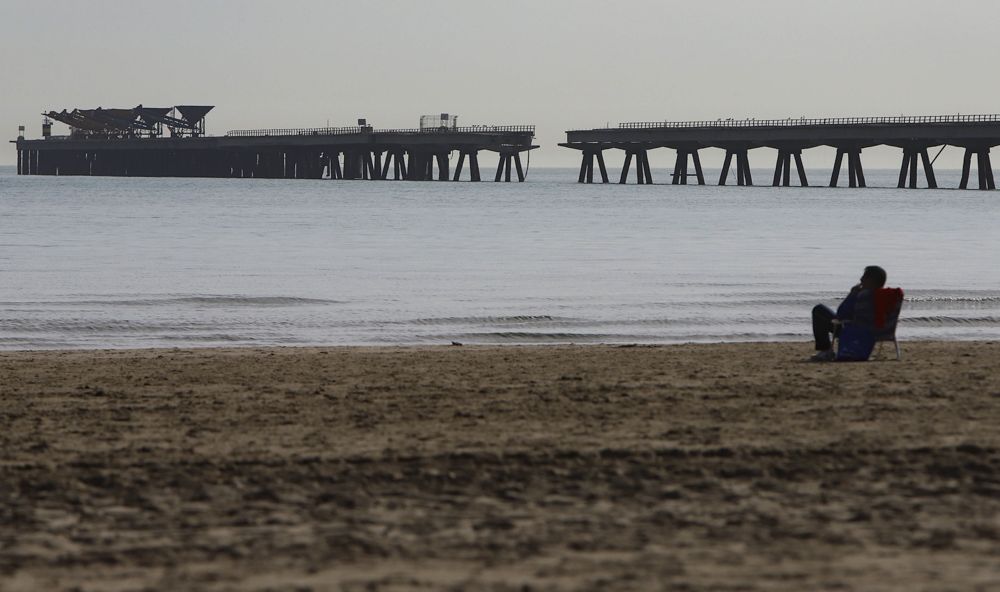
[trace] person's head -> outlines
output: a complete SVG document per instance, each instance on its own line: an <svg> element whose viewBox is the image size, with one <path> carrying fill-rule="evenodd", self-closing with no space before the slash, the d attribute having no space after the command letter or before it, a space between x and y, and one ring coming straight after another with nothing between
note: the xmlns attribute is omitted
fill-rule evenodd
<svg viewBox="0 0 1000 592"><path fill-rule="evenodd" d="M869 289L875 289L884 287L887 277L886 271L879 266L867 266L864 270L861 280L862 287Z"/></svg>

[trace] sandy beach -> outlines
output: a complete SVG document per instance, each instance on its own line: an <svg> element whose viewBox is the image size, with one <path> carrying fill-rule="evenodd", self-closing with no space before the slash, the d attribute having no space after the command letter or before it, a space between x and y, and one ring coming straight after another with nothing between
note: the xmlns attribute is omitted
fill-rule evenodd
<svg viewBox="0 0 1000 592"><path fill-rule="evenodd" d="M1000 590L1000 343L920 342L904 344L904 360L853 364L807 364L808 343L627 347L604 346L276 349L0 352L0 590L593 590Z"/></svg>

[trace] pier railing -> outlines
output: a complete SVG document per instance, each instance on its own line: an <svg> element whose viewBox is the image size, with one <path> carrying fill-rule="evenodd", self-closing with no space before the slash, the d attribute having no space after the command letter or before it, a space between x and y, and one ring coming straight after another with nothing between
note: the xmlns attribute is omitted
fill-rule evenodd
<svg viewBox="0 0 1000 592"><path fill-rule="evenodd" d="M280 136L326 135L343 135L360 134L367 131L371 131L371 127L364 127L356 126L354 127L336 127L314 128L285 128L242 130L233 130L226 133L226 137L257 137Z"/></svg>
<svg viewBox="0 0 1000 592"><path fill-rule="evenodd" d="M723 119L699 121L664 122L635 122L619 123L619 129L705 128L744 128L767 127L805 127L828 126L863 125L945 124L966 123L1000 123L1000 115L993 114L975 115L898 116L888 117L862 117L828 118L817 119L812 118L760 119Z"/></svg>
<svg viewBox="0 0 1000 592"><path fill-rule="evenodd" d="M535 133L535 125L474 125L463 127L412 129L374 129L370 127L342 127L308 128L262 129L246 130L235 130L225 133L226 137L253 137L286 136L335 135L346 135L366 133L385 134L438 134L461 133Z"/></svg>
<svg viewBox="0 0 1000 592"><path fill-rule="evenodd" d="M440 128L428 128L418 129L414 128L406 129L378 129L373 132L377 134L437 134L460 133L529 133L534 134L535 130L535 125L473 125L471 126Z"/></svg>

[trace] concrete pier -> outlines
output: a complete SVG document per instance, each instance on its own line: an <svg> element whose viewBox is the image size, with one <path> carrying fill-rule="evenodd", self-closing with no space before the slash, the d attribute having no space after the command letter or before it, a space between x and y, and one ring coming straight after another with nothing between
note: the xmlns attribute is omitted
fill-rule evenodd
<svg viewBox="0 0 1000 592"><path fill-rule="evenodd" d="M18 174L174 177L275 178L287 179L459 181L467 163L469 181L480 182L479 154L485 150L499 153L500 163L495 180L512 181L512 169L518 181L524 181L527 173L521 156L535 148L533 125L448 127L439 129L378 129L365 125L335 128L235 130L217 138L193 133L168 137L136 125L143 122L139 106L131 123L115 128L77 130L69 136L31 140L20 138L15 141L18 155ZM97 126L114 113L119 121L128 110L89 110L78 116L76 110L72 114L51 112L46 116L57 116L71 125ZM458 156L452 176L451 155Z"/></svg>
<svg viewBox="0 0 1000 592"><path fill-rule="evenodd" d="M599 162L602 182L608 183L603 152L611 148L626 152L620 182L626 184L634 159L636 163L636 183L652 184L648 153L658 148L673 149L676 153L671 183L687 185L692 163L698 184L705 184L699 151L708 147L726 151L718 185L725 185L735 161L737 185L753 185L747 156L750 150L768 148L777 151L772 186L791 186L793 164L799 186L809 186L802 160L802 150L823 146L836 148L836 155L829 186L837 188L845 161L849 187L867 187L860 154L866 148L882 145L897 147L903 152L898 187L916 188L918 184L918 167L922 167L927 188L938 188L929 149L941 146L954 146L966 150L960 189L968 188L974 159L978 178L978 189L996 189L990 157L990 149L1000 144L1000 115L947 115L941 116L836 118L828 119L734 120L623 123L615 128L599 128L567 131L567 141L559 145L581 151L582 159L579 183L594 183L593 162Z"/></svg>

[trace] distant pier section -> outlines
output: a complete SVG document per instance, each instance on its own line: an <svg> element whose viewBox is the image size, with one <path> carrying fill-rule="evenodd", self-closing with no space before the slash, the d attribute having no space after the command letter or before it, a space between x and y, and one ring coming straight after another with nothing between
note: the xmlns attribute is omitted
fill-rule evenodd
<svg viewBox="0 0 1000 592"><path fill-rule="evenodd" d="M803 150L825 145L837 150L828 186L837 187L845 164L849 187L866 187L861 155L865 148L882 145L897 147L902 151L898 187L918 188L918 171L922 168L926 188L938 188L932 162L944 147L953 146L965 150L960 188L968 189L972 168L976 168L979 189L996 189L990 156L991 148L1000 145L1000 115L944 115L939 116L832 118L828 119L732 120L622 123L618 127L566 131L567 141L559 145L581 151L582 159L578 182L594 183L596 169L600 182L609 183L609 177L604 157L604 150L615 149L625 151L625 162L618 181L626 184L634 164L636 183L654 183L648 152L658 148L672 148L676 154L670 180L671 184L707 183L699 152L707 147L723 150L726 154L717 184L726 185L732 171L737 185L754 185L747 154L751 150L765 147L776 152L772 186L788 186L793 183L792 170L794 164L798 185L809 186L801 155Z"/></svg>
<svg viewBox="0 0 1000 592"><path fill-rule="evenodd" d="M18 175L61 175L266 178L271 179L460 180L467 165L469 181L481 181L479 153L486 150L500 155L494 181L525 180L528 163L521 156L533 150L534 125L488 125L458 126L456 116L445 114L421 117L419 129L375 129L361 118L356 126L297 129L262 129L230 131L223 136L205 135L205 117L214 107L187 105L153 108L140 106L130 109L79 109L45 112L41 139L25 139L22 126L16 143ZM69 125L70 135L52 136L52 120Z"/></svg>

